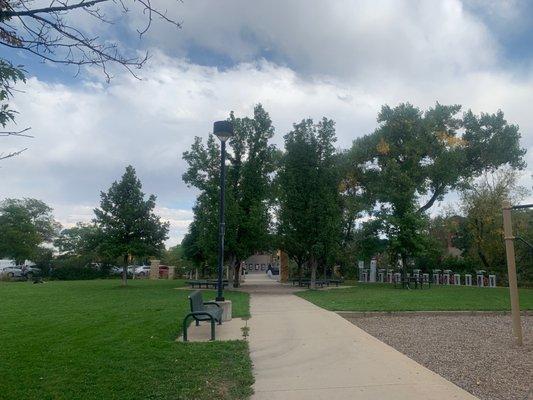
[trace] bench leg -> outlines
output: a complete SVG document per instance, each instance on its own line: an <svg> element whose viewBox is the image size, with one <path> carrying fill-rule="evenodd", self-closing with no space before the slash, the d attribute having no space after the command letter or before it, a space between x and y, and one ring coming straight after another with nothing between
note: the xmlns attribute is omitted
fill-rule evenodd
<svg viewBox="0 0 533 400"><path fill-rule="evenodd" d="M183 322L183 341L186 342L187 342L187 320L189 316L186 316Z"/></svg>
<svg viewBox="0 0 533 400"><path fill-rule="evenodd" d="M195 320L195 325L198 326L200 325L198 320Z"/></svg>
<svg viewBox="0 0 533 400"><path fill-rule="evenodd" d="M213 319L211 319L211 340L214 341L215 339L215 320Z"/></svg>

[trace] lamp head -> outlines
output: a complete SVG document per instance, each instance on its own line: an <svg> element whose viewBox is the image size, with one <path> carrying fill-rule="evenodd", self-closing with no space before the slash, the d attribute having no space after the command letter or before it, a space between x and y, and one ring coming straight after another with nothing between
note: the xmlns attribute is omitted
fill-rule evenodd
<svg viewBox="0 0 533 400"><path fill-rule="evenodd" d="M214 122L213 134L217 136L222 142L224 142L228 139L233 136L233 124L229 121L223 120L225 121L218 121Z"/></svg>

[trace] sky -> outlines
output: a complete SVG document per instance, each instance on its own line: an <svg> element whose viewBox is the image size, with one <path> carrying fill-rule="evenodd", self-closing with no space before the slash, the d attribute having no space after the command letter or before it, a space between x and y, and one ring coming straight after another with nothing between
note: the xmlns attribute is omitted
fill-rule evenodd
<svg viewBox="0 0 533 400"><path fill-rule="evenodd" d="M207 137L215 120L224 119L233 111L239 116L251 115L255 104L261 103L270 114L276 129L275 144L282 145L283 135L302 119L328 117L336 121L339 148L349 147L355 138L372 132L377 126L376 118L381 106L409 102L425 110L436 103L462 105L464 110L493 113L501 108L509 122L519 125L528 166L520 182L531 190L533 167L533 42L533 2L514 0L373 1L270 0L252 1L159 0L151 2L183 25L181 29L155 19L149 32L140 39L136 31L144 24L143 14L134 7L125 17L110 5L106 11L115 20L113 25L97 23L88 15L72 14L72 21L85 32L116 43L131 54L148 51L151 58L136 78L121 68L112 68L113 76L109 84L97 70L81 70L43 63L26 53L0 48L0 56L24 65L28 73L27 84L19 86L13 102L19 128L30 127L34 138L2 138L0 153L29 147L22 155L0 163L0 197L37 197L52 206L56 217L66 228L80 221L91 221L101 192L122 176L126 165L133 164L143 184L144 193L157 195L157 213L171 224L169 246L180 242L192 218L192 209L197 193L180 180L186 166L180 155L190 147L195 136ZM446 201L454 205L454 193Z"/></svg>

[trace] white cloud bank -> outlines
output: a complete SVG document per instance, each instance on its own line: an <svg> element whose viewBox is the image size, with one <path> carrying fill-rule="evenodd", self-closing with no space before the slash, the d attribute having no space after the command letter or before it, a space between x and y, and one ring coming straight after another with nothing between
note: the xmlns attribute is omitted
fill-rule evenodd
<svg viewBox="0 0 533 400"><path fill-rule="evenodd" d="M501 68L497 60L498 48L487 28L455 1L408 3L383 2L372 8L358 2L327 7L321 2L306 7L308 14L293 19L304 3L252 3L229 2L224 12L233 15L233 20L219 23L217 17L222 12L218 3L193 2L188 5L182 19L195 30L184 29L183 37L238 59L261 55L267 42L273 53L284 53L292 67L263 59L240 63L228 69L196 65L186 59L166 56L156 48L168 48L171 44L163 39L154 44L155 54L139 81L122 72L107 86L95 78L72 86L45 82L33 76L17 97L14 104L20 112L19 127L32 126L35 139L10 140L5 150L28 146L29 150L16 158L3 162L0 171L0 197L37 197L54 206L59 219L66 225L91 218L93 209L99 202L99 193L121 176L126 165L132 164L143 182L145 192L158 195L158 211L172 226L170 245L180 241L190 222L195 193L180 181L185 166L181 156L196 135L206 137L214 120L225 118L232 109L239 115L250 115L254 104L261 102L270 113L277 130L275 141L279 144L292 123L307 117L330 117L336 121L340 147L348 147L354 138L373 131L380 105L408 101L425 109L438 101L445 104L458 103L477 112L494 112L501 108L509 121L520 125L525 148L533 149L533 122L530 116L530 106L533 102L533 73L531 69L516 71ZM531 169L524 182L531 188ZM532 151L527 156L529 165L533 164ZM352 4L358 10L345 12ZM201 34L202 25L210 28Z"/></svg>

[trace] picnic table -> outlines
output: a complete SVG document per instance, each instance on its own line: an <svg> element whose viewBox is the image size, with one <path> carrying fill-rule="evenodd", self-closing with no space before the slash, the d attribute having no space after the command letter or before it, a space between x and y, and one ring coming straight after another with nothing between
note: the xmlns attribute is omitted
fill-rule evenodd
<svg viewBox="0 0 533 400"><path fill-rule="evenodd" d="M315 282L315 286L319 286L321 287L333 285L339 286L339 284L343 283L343 279L316 279ZM308 289L311 285L311 280L307 278L294 278L289 280L292 284L292 286L299 285L297 286L304 287L308 287Z"/></svg>
<svg viewBox="0 0 533 400"><path fill-rule="evenodd" d="M402 276L399 282L395 282L395 287L396 287L398 283L401 283L401 287L407 289L412 289L413 283L415 289L420 288L418 289L423 289L423 284L427 284L430 289L431 285L431 280L427 277L422 276L424 275L421 275L417 276Z"/></svg>
<svg viewBox="0 0 533 400"><path fill-rule="evenodd" d="M191 288L195 288L196 287L200 288L204 287L207 289L210 287L217 288L218 286L218 280L212 279L205 279L201 280L190 280L186 281L187 284L191 286ZM228 286L228 280L222 280L222 285L224 288Z"/></svg>

